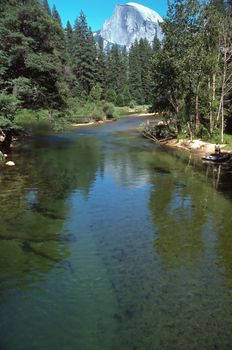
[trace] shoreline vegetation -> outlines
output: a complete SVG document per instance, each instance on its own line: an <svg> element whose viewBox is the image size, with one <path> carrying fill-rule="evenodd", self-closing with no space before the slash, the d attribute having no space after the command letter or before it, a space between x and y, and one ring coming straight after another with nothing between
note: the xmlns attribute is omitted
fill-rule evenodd
<svg viewBox="0 0 232 350"><path fill-rule="evenodd" d="M117 117L113 117L109 118L105 117L99 120L99 118L88 117L86 116L82 118L86 120L85 122L71 122L66 124L63 130L68 129L95 125L113 122L119 119L131 116L136 117L144 117L144 123L140 124L139 130L143 136L160 145L161 146L186 151L195 155L201 158L205 155L214 153L216 142L207 141L197 138L189 139L191 138L183 138L171 136L159 139L156 136L157 131L153 130L165 128L166 124L165 118L163 117L162 113L157 113L149 112L146 106L138 106L134 108L122 108L117 110ZM24 131L24 135L12 138L11 148L8 154L20 144L22 137L32 136L33 132ZM220 145L222 152L226 152L232 154L232 146L225 143ZM0 142L0 149L5 138L1 135ZM0 160L1 162L6 161L8 155L5 153L5 158ZM40 129L35 123L34 130L38 128L37 132L40 133ZM51 129L49 130L57 133L57 130Z"/></svg>
<svg viewBox="0 0 232 350"><path fill-rule="evenodd" d="M148 105L142 105L131 107L118 107L113 105L112 103L108 104L106 102L107 108L106 110L101 109L101 114L94 115L94 108L91 114L83 113L83 110L78 113L82 112L82 116L78 114L69 118L61 118L58 120L54 121L51 113L49 119L43 117L50 111L41 111L39 116L31 111L25 109L17 120L17 122L12 129L4 128L5 127L0 128L0 152L6 155L12 153L12 150L16 148L20 143L28 137L35 135L41 135L60 132L78 127L96 125L115 121L121 118L129 116L148 116L154 114L148 112ZM4 161L0 159L0 163Z"/></svg>
<svg viewBox="0 0 232 350"><path fill-rule="evenodd" d="M173 148L189 152L201 158L205 155L209 154L213 154L215 151L215 144L218 144L218 140L203 140L199 138L191 138L183 137L176 135L174 136L171 131L169 135L170 126L168 122L166 122L164 118L157 113L152 115L157 118L155 120L147 119L146 122L141 125L140 130L143 136L160 145L166 147ZM219 144L222 152L224 152L232 154L232 145L225 143ZM165 136L162 137L162 131Z"/></svg>
<svg viewBox="0 0 232 350"><path fill-rule="evenodd" d="M164 120L167 128L160 127L157 132L151 129L150 136L166 146L175 147L197 153L212 152L212 145L219 144L226 145L222 150L232 150L232 1L211 1L204 3L197 1L175 0L168 4L167 15L161 24L163 36L162 43L155 36L152 43L142 38L134 42L128 50L115 44L106 51L102 40L96 41L83 12L77 17L73 27L69 21L64 29L59 13L55 7L51 10L47 1L3 1L0 7L0 34L1 38L0 49L0 128L6 136L0 147L2 153L8 153L15 138L23 138L34 133L38 135L45 133L58 132L84 123L103 122L107 120L114 120L128 114L144 113L134 106L150 106L148 111L161 113L154 115Z"/></svg>

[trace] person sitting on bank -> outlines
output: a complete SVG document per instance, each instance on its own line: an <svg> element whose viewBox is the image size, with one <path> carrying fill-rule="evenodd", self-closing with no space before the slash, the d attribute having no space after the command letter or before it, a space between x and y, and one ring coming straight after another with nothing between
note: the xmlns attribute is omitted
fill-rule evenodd
<svg viewBox="0 0 232 350"><path fill-rule="evenodd" d="M215 154L220 155L221 154L221 150L219 144L216 144L215 147Z"/></svg>

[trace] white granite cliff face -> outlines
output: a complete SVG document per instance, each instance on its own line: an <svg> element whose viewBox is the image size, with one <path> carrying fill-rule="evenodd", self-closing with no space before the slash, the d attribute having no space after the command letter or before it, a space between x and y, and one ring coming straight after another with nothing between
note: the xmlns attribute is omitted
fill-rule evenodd
<svg viewBox="0 0 232 350"><path fill-rule="evenodd" d="M151 43L156 36L159 40L162 40L162 31L159 23L163 21L160 15L154 11L144 6L134 3L130 2L124 5L117 5L113 14L111 18L106 20L104 24L102 29L95 33L95 36L103 38L104 42L104 46L112 44L117 44L121 46L126 46L128 49L136 39L145 38Z"/></svg>

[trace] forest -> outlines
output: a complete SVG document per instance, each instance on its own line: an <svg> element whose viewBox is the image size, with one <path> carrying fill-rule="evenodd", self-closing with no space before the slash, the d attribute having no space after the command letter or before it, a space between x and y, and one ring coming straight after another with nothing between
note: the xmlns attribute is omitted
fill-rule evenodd
<svg viewBox="0 0 232 350"><path fill-rule="evenodd" d="M176 134L218 139L223 142L232 131L232 1L214 0L203 2L196 0L175 0L168 3L168 12L162 24L164 38L161 43L155 36L151 44L145 38L134 42L128 52L125 48L114 45L106 51L101 40L96 41L84 13L80 13L73 26L68 21L64 29L56 7L50 8L47 0L0 0L0 127L4 132L30 129L32 126L45 127L49 126L55 130L60 130L69 124L93 118L97 120L107 117L115 117L117 113L115 107L133 107L137 105L148 105L150 111L158 112L170 120Z"/></svg>

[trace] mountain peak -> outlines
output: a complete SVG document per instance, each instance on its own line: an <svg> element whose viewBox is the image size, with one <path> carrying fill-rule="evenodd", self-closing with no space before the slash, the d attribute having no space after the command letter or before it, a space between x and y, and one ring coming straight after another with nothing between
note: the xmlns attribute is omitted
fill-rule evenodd
<svg viewBox="0 0 232 350"><path fill-rule="evenodd" d="M156 12L153 10L149 8L144 6L137 3L131 2L130 2L125 5L131 6L135 8L142 14L143 14L144 19L146 18L148 20L152 21L156 21L163 22L163 20L161 16Z"/></svg>
<svg viewBox="0 0 232 350"><path fill-rule="evenodd" d="M124 5L116 5L114 12L111 18L106 20L103 25L102 29L95 33L95 36L99 36L103 39L105 47L114 44L127 47L127 50L131 46L136 39L139 40L142 38L145 38L151 43L156 36L161 41L163 36L160 24L163 20L161 16L153 10L149 8L134 2L130 2Z"/></svg>

